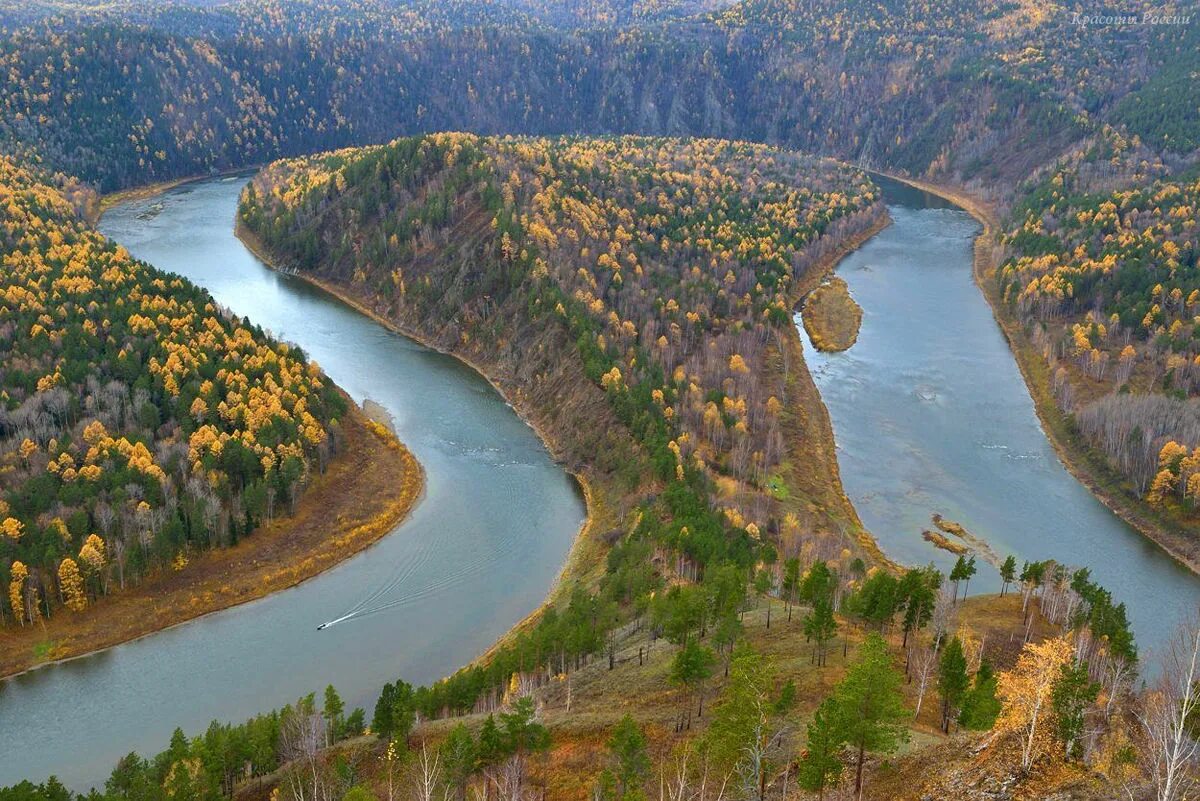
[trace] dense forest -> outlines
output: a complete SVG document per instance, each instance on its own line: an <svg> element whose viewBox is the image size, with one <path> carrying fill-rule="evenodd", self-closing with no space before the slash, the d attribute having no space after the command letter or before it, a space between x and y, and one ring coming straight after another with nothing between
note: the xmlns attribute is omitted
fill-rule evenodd
<svg viewBox="0 0 1200 801"><path fill-rule="evenodd" d="M154 567L181 569L194 551L233 544L267 518L288 511L311 473L330 457L344 400L319 369L298 350L270 339L261 330L217 307L205 291L130 257L129 252L100 236L78 216L69 199L79 188L51 184L7 159L0 159L0 252L0 384L0 575L7 590L1 606L7 625L31 625L63 605L82 611L95 596L126 587Z"/></svg>
<svg viewBox="0 0 1200 801"><path fill-rule="evenodd" d="M783 437L785 376L766 365L790 329L796 282L823 254L879 217L878 189L857 170L763 146L724 141L639 138L482 138L465 134L440 134L398 140L388 145L276 163L260 173L243 195L238 222L283 266L336 282L383 314L450 348L469 353L510 353L529 377L521 392L538 394L547 373L575 362L627 436L606 425L575 433L571 455L588 469L618 476L625 492L644 495L661 486L661 498L647 505L645 521L660 542L700 567L717 558L752 564L752 544L763 541L798 551L802 525L779 504L780 468L789 453ZM517 331L536 327L536 348ZM570 392L546 392L561 407Z"/></svg>
<svg viewBox="0 0 1200 801"><path fill-rule="evenodd" d="M752 139L986 187L999 193L1108 121L1116 121L1155 147L1187 154L1200 138L1196 114L1170 114L1170 108L1197 108L1195 25L1073 26L1070 13L1045 14L1011 2L884 2L865 9L851 0L746 0L707 13L637 15L651 5L694 11L699 4L481 2L343 3L289 1L206 7L141 5L29 20L13 9L0 51L4 87L0 143L107 190L424 131L469 130L481 133L632 133ZM1139 10L1170 14L1170 4L1138 3Z"/></svg>
<svg viewBox="0 0 1200 801"><path fill-rule="evenodd" d="M888 571L853 541L854 521L796 491L798 470L827 468L794 412L799 372L790 312L818 265L885 217L877 189L859 170L791 152L796 149L957 186L992 202L1003 218L997 276L1005 305L1050 364L1055 394L1074 424L1153 505L1191 516L1200 497L1200 277L1197 262L1200 31L1187 4L1133 0L1124 10L1146 24L1080 24L1092 7L997 0L573 0L284 0L158 3L0 2L0 201L3 211L0 323L0 614L24 627L212 547L230 545L289 504L334 447L344 401L316 366L179 278L159 273L92 231L79 214L92 194L272 161L241 198L242 235L281 266L324 280L438 346L498 366L513 400L558 421L569 466L620 490L596 572L475 664L429 687L388 683L370 715L346 711L334 689L240 725L215 724L201 736L178 734L158 757L126 757L92 801L194 801L233 797L329 801L546 797L554 763L592 756L564 796L639 801L655 790L673 801L787 798L789 781L817 797L892 778L895 797L1029 797L1085 787L1094 796L1184 798L1196 785L1199 635L1185 629L1138 687L1138 655L1123 608L1081 568L1006 560L997 569L1014 596L972 619L964 603L976 561L965 555L946 577L931 568ZM0 801L70 801L78 796L52 781L0 789ZM896 756L914 727L935 756ZM622 701L637 696L652 721L613 716Z"/></svg>
<svg viewBox="0 0 1200 801"><path fill-rule="evenodd" d="M1062 273L1036 261L1054 243L1039 241L1038 217L1066 215L1048 185L1056 170L1084 176L1060 191L1100 196L1129 191L1153 193L1152 181L1187 182L1200 140L1200 27L1187 23L1187 6L1143 1L1124 9L1145 25L1079 24L1084 5L1038 10L1022 3L894 0L864 6L850 0L742 0L736 3L500 0L446 3L277 0L270 3L5 6L0 17L9 26L0 48L5 86L0 96L0 148L107 190L429 131L466 130L482 134L599 134L696 135L771 143L963 186L1012 213L1006 258L1029 259L1019 269ZM1136 365L1166 364L1165 356L1120 360L1126 345L1077 349L1072 332L1030 331L1042 348L1055 339L1054 362L1096 358L1096 363L1057 378L1059 403L1070 413L1096 401L1074 424L1109 460L1131 496L1146 497L1157 479L1166 505L1186 518L1189 471L1158 463L1164 445L1195 449L1196 432L1161 422L1162 415L1192 419L1192 407L1161 400L1190 386L1192 368L1164 367L1165 379L1117 380ZM1107 384L1127 395L1102 400L1091 375L1104 369ZM1087 312L1110 319L1115 311L1076 305L1073 323L1088 325ZM1173 238L1186 260L1195 231L1183 229ZM1121 252L1090 255L1115 259L1115 273L1126 267ZM1031 298L1026 295L1016 312L1030 322ZM1171 472L1179 490L1167 493L1164 470ZM1157 334L1149 350L1164 351ZM1137 304L1121 302L1128 317ZM1187 357L1176 345L1173 362Z"/></svg>
<svg viewBox="0 0 1200 801"><path fill-rule="evenodd" d="M1012 257L999 269L1005 301L1025 320L1054 373L1054 389L1063 408L1073 412L1080 430L1117 465L1139 494L1191 516L1200 496L1200 436L1195 399L1200 390L1200 268L1200 235L1195 228L1200 185L1195 168L1174 172L1135 136L1130 139L1111 129L1063 161L1033 186L1015 211L1003 244Z"/></svg>

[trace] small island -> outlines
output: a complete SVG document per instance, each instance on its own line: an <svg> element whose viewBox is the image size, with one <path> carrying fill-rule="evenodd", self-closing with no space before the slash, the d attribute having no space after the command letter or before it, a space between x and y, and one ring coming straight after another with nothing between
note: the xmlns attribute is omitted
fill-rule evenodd
<svg viewBox="0 0 1200 801"><path fill-rule="evenodd" d="M814 347L822 352L839 352L847 350L856 342L861 324L863 313L861 308L852 297L845 281L836 276L829 279L811 292L805 300L802 317L805 329Z"/></svg>

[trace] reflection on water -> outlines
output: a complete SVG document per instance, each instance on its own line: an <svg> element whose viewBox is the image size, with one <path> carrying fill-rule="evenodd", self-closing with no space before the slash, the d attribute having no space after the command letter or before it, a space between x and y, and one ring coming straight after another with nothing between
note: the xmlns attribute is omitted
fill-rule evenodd
<svg viewBox="0 0 1200 801"><path fill-rule="evenodd" d="M430 682L468 661L539 604L558 573L585 511L575 484L552 460L534 434L481 378L459 363L392 333L303 282L265 269L231 234L241 179L221 179L178 188L165 195L116 207L104 216L101 229L137 256L207 287L220 303L307 351L357 402L371 397L392 415L398 434L425 466L427 481L424 499L398 530L355 558L294 589L79 660L39 670L0 684L0 731L8 733L0 762L0 785L56 774L74 789L101 785L118 758L132 750L153 754L166 746L175 725L197 734L213 719L241 720L335 683L350 706L371 706L380 687L400 675L412 682ZM382 590L372 607L388 607L319 632L315 628Z"/></svg>
<svg viewBox="0 0 1200 801"><path fill-rule="evenodd" d="M841 263L839 270L865 314L858 342L844 354L816 353L799 326L808 362L833 421L843 482L862 519L890 556L912 565L934 562L947 571L956 558L920 538L935 512L960 523L1003 556L1014 553L1018 561L1050 559L1092 568L1093 576L1127 605L1143 655L1162 642L1181 618L1200 604L1200 580L1114 516L1064 469L1039 426L1032 403L1009 348L971 274L973 240L980 228L970 216L943 200L890 181L881 181L894 223ZM997 571L980 564L980 576L971 582L971 590L999 590Z"/></svg>

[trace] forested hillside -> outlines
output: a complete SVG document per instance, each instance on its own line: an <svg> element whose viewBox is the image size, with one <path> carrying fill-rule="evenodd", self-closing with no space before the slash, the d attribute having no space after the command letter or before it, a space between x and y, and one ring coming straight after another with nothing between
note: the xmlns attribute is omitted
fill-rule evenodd
<svg viewBox="0 0 1200 801"><path fill-rule="evenodd" d="M521 798L552 797L639 801L653 782L647 741L656 742L659 793L676 801L787 797L791 780L813 795L874 781L897 797L1183 797L1196 786L1196 629L1164 651L1148 692L1136 689L1138 655L1123 606L1081 570L1049 562L999 563L1006 597L972 618L961 605L977 566L966 554L946 577L932 568L892 569L865 537L840 484L831 427L805 364L790 312L831 260L887 220L877 187L860 171L801 151L929 180L990 205L1004 221L978 272L1023 360L1028 339L1069 431L1107 459L1123 494L1145 498L1193 539L1200 488L1200 275L1197 259L1200 27L1191 4L1134 0L1121 9L1135 24L1080 23L1092 6L997 0L284 0L177 3L0 2L0 574L7 631L32 632L39 621L243 537L286 507L327 460L349 409L319 368L179 278L159 273L92 231L78 212L99 192L268 163L241 197L239 233L269 261L332 289L382 320L469 361L493 379L586 485L591 521L554 601L467 669L420 689L399 678L383 688L369 724L332 694L189 740L180 732L157 758L126 757L99 798L186 801L228 797L371 801L374 796ZM0 801L75 798L54 782L0 790ZM418 720L474 715L468 725L415 727ZM892 759L909 736L935 747Z"/></svg>
<svg viewBox="0 0 1200 801"><path fill-rule="evenodd" d="M1200 239L1196 221L1200 190L1195 168L1173 172L1168 163L1138 140L1109 130L1046 173L1013 213L1013 227L1003 239L1012 257L1000 267L999 278L1005 301L1027 324L1034 342L1052 368L1054 391L1063 409L1073 412L1079 429L1128 479L1136 493L1188 520L1193 518L1200 493L1200 423L1195 398L1200 392L1200 273L1197 262Z"/></svg>
<svg viewBox="0 0 1200 801"><path fill-rule="evenodd" d="M661 498L646 505L645 533L685 555L697 567L715 559L751 564L758 539L798 551L801 508L783 502L781 469L798 467L793 449L811 444L784 441L789 389L782 361L795 335L789 318L799 282L815 262L879 218L878 191L860 172L763 146L711 140L481 138L463 133L401 139L389 145L281 162L261 172L243 195L239 221L280 265L330 281L384 316L445 347L520 374L519 393L549 414L578 468L618 478L622 493ZM572 388L576 369L591 386ZM708 498L713 484L721 486L720 498Z"/></svg>
<svg viewBox="0 0 1200 801"><path fill-rule="evenodd" d="M1010 2L886 2L865 7L850 0L747 0L708 12L701 3L408 3L278 0L205 9L183 6L71 15L20 25L14 14L0 50L4 78L0 138L7 149L38 157L106 190L423 131L470 130L482 133L601 133L686 134L762 141L975 185L999 194L1107 121L1119 121L1147 142L1181 154L1195 148L1199 102L1192 73L1198 48L1195 25L1088 26L1071 24L1071 8L1037 11ZM1179 11L1169 3L1140 3L1139 10Z"/></svg>
<svg viewBox="0 0 1200 801"><path fill-rule="evenodd" d="M0 452L0 575L6 588L2 606L7 624L24 626L51 615L61 604L80 611L96 596L125 587L155 567L182 567L194 551L233 544L295 501L312 472L322 468L333 452L337 421L346 403L314 362L215 305L205 291L136 260L81 221L67 197L72 187L51 185L7 159L0 159Z"/></svg>

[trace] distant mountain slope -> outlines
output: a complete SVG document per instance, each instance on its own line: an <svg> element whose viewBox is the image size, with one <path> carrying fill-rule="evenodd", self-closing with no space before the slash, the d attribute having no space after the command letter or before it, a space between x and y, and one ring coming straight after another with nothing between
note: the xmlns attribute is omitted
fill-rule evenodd
<svg viewBox="0 0 1200 801"><path fill-rule="evenodd" d="M529 0L498 2L411 3L276 0L212 8L118 6L96 17L41 22L12 33L0 46L3 81L0 144L108 189L346 145L385 141L400 133L453 129L498 133L639 133L752 139L1004 191L1108 122L1135 131L1147 142L1181 155L1194 149L1200 130L1187 53L1196 51L1196 25L1077 25L1071 19L1079 7L943 0L933 8L914 2L748 0L708 12L706 3L580 2L566 5ZM1170 3L1140 3L1136 9L1171 14L1184 8Z"/></svg>

